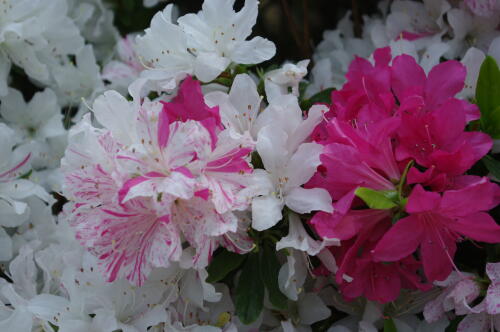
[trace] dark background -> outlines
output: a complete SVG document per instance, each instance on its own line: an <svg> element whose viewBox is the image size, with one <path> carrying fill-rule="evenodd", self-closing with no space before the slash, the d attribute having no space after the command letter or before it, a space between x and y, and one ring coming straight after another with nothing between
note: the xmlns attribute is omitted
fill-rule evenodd
<svg viewBox="0 0 500 332"><path fill-rule="evenodd" d="M350 10L352 14L352 18L355 23L355 33L360 36L362 28L362 16L376 12L378 0L260 0L260 4L258 20L253 33L271 40L276 44L277 54L270 62L279 64L286 60L301 60L311 57L313 47L321 41L324 30L335 28L338 21ZM115 13L115 23L123 35L129 33L143 30L149 26L151 18L157 11L162 9L169 3L175 4L179 9L181 15L191 12L195 13L200 10L203 0L172 0L168 2L162 2L154 8L144 8L141 0L108 0ZM243 6L244 0L236 0L235 8L238 10Z"/></svg>

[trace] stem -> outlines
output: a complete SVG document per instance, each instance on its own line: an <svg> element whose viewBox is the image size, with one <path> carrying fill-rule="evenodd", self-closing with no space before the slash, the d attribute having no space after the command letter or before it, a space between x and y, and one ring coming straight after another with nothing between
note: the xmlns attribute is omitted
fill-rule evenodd
<svg viewBox="0 0 500 332"><path fill-rule="evenodd" d="M400 202L402 199L402 193L404 186L406 182L406 178L410 168L413 166L414 162L412 159L411 161L409 161L405 168L400 180L399 184L397 186L398 196Z"/></svg>
<svg viewBox="0 0 500 332"><path fill-rule="evenodd" d="M360 38L361 38L362 34L362 18L359 6L357 0L352 0L351 5L352 3L352 13L353 25L354 33L355 37Z"/></svg>
<svg viewBox="0 0 500 332"><path fill-rule="evenodd" d="M294 38L295 42L299 48L303 51L302 43L300 37L297 27L291 13L287 0L281 0L281 4L287 18L288 24L291 30L293 38Z"/></svg>

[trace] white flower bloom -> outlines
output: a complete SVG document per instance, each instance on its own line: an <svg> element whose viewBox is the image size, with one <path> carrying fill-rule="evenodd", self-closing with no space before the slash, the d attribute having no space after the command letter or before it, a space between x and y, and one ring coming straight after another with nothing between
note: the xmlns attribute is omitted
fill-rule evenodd
<svg viewBox="0 0 500 332"><path fill-rule="evenodd" d="M72 63L69 59L65 58L63 63L51 63L50 65L54 80L51 86L58 96L60 103L64 106L74 107L80 105L80 108L74 120L78 120L88 109L87 105L92 103L93 99L104 90L104 85L101 79L100 73L100 69L96 62L93 49L90 45L87 45L76 54L76 64ZM81 103L83 98L86 103Z"/></svg>
<svg viewBox="0 0 500 332"><path fill-rule="evenodd" d="M258 0L246 0L242 9L238 12L233 11L234 0L205 0L201 11L196 14L188 14L178 19L179 24L188 37L188 46L192 52L196 54L197 66L207 67L197 75L203 81L209 81L217 77L220 72L224 71L231 62L239 64L257 64L273 57L276 51L274 44L270 41L261 37L256 37L247 41L252 29L256 22L258 11Z"/></svg>
<svg viewBox="0 0 500 332"><path fill-rule="evenodd" d="M309 63L309 60L301 60L297 64L289 63L284 64L281 68L268 72L265 77L264 82L267 99L271 104L275 97L288 94L290 89L292 94L299 97L299 84L303 77L307 75L307 67Z"/></svg>
<svg viewBox="0 0 500 332"><path fill-rule="evenodd" d="M278 251L284 248L292 248L301 251L306 252L308 255L315 256L327 246L340 245L340 241L336 240L331 240L317 241L312 238L306 231L298 215L290 212L289 215L289 232L287 236L282 238L279 242L276 243L276 250Z"/></svg>
<svg viewBox="0 0 500 332"><path fill-rule="evenodd" d="M157 81L158 86L164 90L170 90L174 89L179 81L183 79L185 75L194 73L194 65L195 57L188 51L187 38L183 30L177 25L172 22L172 15L173 5L170 4L162 11L155 14L151 22L151 26L145 30L145 34L137 38L136 42L139 59L147 69L143 72L142 76L149 80Z"/></svg>
<svg viewBox="0 0 500 332"><path fill-rule="evenodd" d="M387 18L386 28L389 40L393 40L400 37L411 40L421 39L433 34L440 33L446 28L444 24L443 17L451 8L450 4L445 0L424 0L423 3L406 0L399 0L393 2L391 6L390 13Z"/></svg>
<svg viewBox="0 0 500 332"><path fill-rule="evenodd" d="M291 255L287 256L287 262L281 266L278 276L278 284L281 292L287 296L291 300L296 302L299 298L299 294L304 292L303 286L308 273L307 266L307 262L303 252L291 250Z"/></svg>
<svg viewBox="0 0 500 332"><path fill-rule="evenodd" d="M137 56L136 51L135 38L133 35L129 35L119 40L116 46L116 51L118 59L111 61L103 67L102 78L111 82L110 88L117 89L121 93L126 94L129 85L136 79L137 79L144 68Z"/></svg>
<svg viewBox="0 0 500 332"><path fill-rule="evenodd" d="M229 129L231 136L237 139L242 138L247 138L256 142L258 132L254 124L259 112L262 98L258 94L256 85L253 79L247 74L240 74L235 77L229 94L219 91L211 92L205 95L205 101L209 107L218 106L222 122L225 127Z"/></svg>
<svg viewBox="0 0 500 332"><path fill-rule="evenodd" d="M69 15L80 30L81 34L87 42L92 44L97 60L107 60L112 54L115 44L119 37L118 31L113 24L114 15L113 11L109 9L103 0L67 0L69 7Z"/></svg>
<svg viewBox="0 0 500 332"><path fill-rule="evenodd" d="M20 225L28 219L30 210L28 204L23 200L31 196L36 196L47 202L53 202L53 200L47 192L40 186L28 180L19 178L28 171L27 167L30 155L21 155L12 150L15 143L15 134L13 130L9 128L4 124L0 123L0 140L2 143L0 146L0 225L10 227L15 227Z"/></svg>
<svg viewBox="0 0 500 332"><path fill-rule="evenodd" d="M269 59L275 54L275 47L273 43L261 37L255 37L247 42L246 38L250 35L256 21L258 0L247 0L241 11L235 12L233 8L234 0L208 0L203 3L202 10L196 14L188 14L178 19L179 25L172 23L172 5L168 5L163 11L156 14L151 21L151 27L145 30L145 35L137 38L137 47L140 59L148 69L141 75L144 79L156 81L159 88L165 90L173 90L179 81L189 74L193 74L203 82L208 82L214 79L232 63L243 64L256 64Z"/></svg>
<svg viewBox="0 0 500 332"><path fill-rule="evenodd" d="M302 213L308 213L315 210L332 211L331 199L326 190L320 188L306 189L300 187L312 177L320 163L319 157L323 148L320 144L312 143L303 143L322 119L323 113L327 111L326 107L316 106L312 107L306 120L302 119L301 111L295 96L287 95L277 98L276 104L271 104L259 117L257 123L262 128L259 133L256 148L262 160L265 170L255 170L254 174L261 182L260 196L253 199L252 204L252 227L258 230L268 229L276 224L282 217L281 211L285 205L295 212Z"/></svg>
<svg viewBox="0 0 500 332"><path fill-rule="evenodd" d="M39 81L47 82L49 78L49 69L40 57L43 52L52 56L73 53L83 46L83 41L76 26L67 16L68 7L65 0L45 0L41 1L23 0L4 0L0 4L0 96L7 93L6 81L10 68L11 62L24 69L27 75Z"/></svg>
<svg viewBox="0 0 500 332"><path fill-rule="evenodd" d="M453 31L453 39L449 42L450 48L446 55L451 59L462 56L469 47L475 47L485 52L487 51L493 39L500 36L500 31L496 30L496 28L500 22L500 15L494 15L491 17L474 16L465 9L453 8L448 12L447 17L449 23Z"/></svg>
<svg viewBox="0 0 500 332"><path fill-rule="evenodd" d="M65 133L62 122L62 117L56 96L52 90L46 89L42 92L37 92L27 104L19 90L9 89L7 95L0 99L1 103L0 108L0 115L10 127L17 131L17 135L24 141L34 140L44 144L46 138L58 136Z"/></svg>

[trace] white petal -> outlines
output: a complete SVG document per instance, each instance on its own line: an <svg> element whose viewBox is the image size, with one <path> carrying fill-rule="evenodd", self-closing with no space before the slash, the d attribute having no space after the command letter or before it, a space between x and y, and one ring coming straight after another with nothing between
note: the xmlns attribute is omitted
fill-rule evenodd
<svg viewBox="0 0 500 332"><path fill-rule="evenodd" d="M219 56L214 52L200 52L197 57L195 61L194 68L194 73L199 80L203 82L209 82L213 80L221 73L225 70L230 63L230 60L224 57Z"/></svg>
<svg viewBox="0 0 500 332"><path fill-rule="evenodd" d="M288 162L284 175L289 179L285 186L285 190L290 190L307 182L314 174L321 163L320 156L323 150L323 146L316 143L302 143L295 152Z"/></svg>
<svg viewBox="0 0 500 332"><path fill-rule="evenodd" d="M238 45L237 49L231 54L231 60L236 63L241 64L257 64L262 62L268 60L274 56L276 52L276 48L273 42L270 41L261 37L255 37L249 41L245 41Z"/></svg>
<svg viewBox="0 0 500 332"><path fill-rule="evenodd" d="M298 304L298 311L300 319L301 324L309 325L329 317L331 313L330 309L325 305L319 296L313 293L308 293L299 299Z"/></svg>
<svg viewBox="0 0 500 332"><path fill-rule="evenodd" d="M283 203L273 195L263 196L254 198L252 202L252 227L257 230L260 231L270 228L277 224L281 220L282 216L281 211L283 207Z"/></svg>
<svg viewBox="0 0 500 332"><path fill-rule="evenodd" d="M13 250L12 245L12 241L10 237L5 231L4 229L0 227L0 261L4 261L2 262L9 261L12 257L12 252Z"/></svg>
<svg viewBox="0 0 500 332"><path fill-rule="evenodd" d="M295 188L285 196L285 203L289 208L298 213L309 213L313 211L324 211L329 213L333 213L333 208L331 198L329 194L326 190L322 188L318 188L306 189L299 187Z"/></svg>
<svg viewBox="0 0 500 332"><path fill-rule="evenodd" d="M256 149L263 162L265 169L276 177L279 175L275 173L283 172L282 171L287 159L286 142L288 136L284 131L271 125L263 128L259 133L256 146Z"/></svg>
<svg viewBox="0 0 500 332"><path fill-rule="evenodd" d="M6 95L8 90L7 80L10 72L11 64L11 63L7 55L2 51L0 51L0 97Z"/></svg>
<svg viewBox="0 0 500 332"><path fill-rule="evenodd" d="M114 138L124 145L132 144L135 140L134 133L136 132L135 127L136 118L138 113L134 106L116 91L111 90L106 92L95 100L93 106L93 112L99 123L111 131Z"/></svg>

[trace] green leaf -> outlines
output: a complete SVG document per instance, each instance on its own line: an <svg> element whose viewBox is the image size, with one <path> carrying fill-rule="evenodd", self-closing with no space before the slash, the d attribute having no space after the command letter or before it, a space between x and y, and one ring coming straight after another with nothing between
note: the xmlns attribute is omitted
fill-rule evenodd
<svg viewBox="0 0 500 332"><path fill-rule="evenodd" d="M304 111L308 109L316 103L325 103L330 104L331 102L331 94L333 90L336 90L333 88L328 88L326 89L321 91L310 98L302 101L301 103L301 107Z"/></svg>
<svg viewBox="0 0 500 332"><path fill-rule="evenodd" d="M287 309L287 298L280 290L278 284L278 276L280 265L276 255L276 251L270 246L264 246L261 258L261 273L262 279L268 291L269 299L272 305L278 309L283 310Z"/></svg>
<svg viewBox="0 0 500 332"><path fill-rule="evenodd" d="M476 90L476 100L481 112L481 126L486 132L486 129L496 131L500 129L500 123L491 123L497 116L494 115L495 111L500 105L500 70L494 58L490 56L487 56L481 65Z"/></svg>
<svg viewBox="0 0 500 332"><path fill-rule="evenodd" d="M483 130L487 133L493 138L495 139L499 139L500 137L500 106L498 106L489 113L488 118L485 123L483 127Z"/></svg>
<svg viewBox="0 0 500 332"><path fill-rule="evenodd" d="M389 319L385 319L384 322L383 332L397 332L397 329L394 322L392 318L387 318Z"/></svg>
<svg viewBox="0 0 500 332"><path fill-rule="evenodd" d="M498 180L500 180L500 161L499 161L488 155L486 155L486 156L482 158L482 160L484 164L490 173Z"/></svg>
<svg viewBox="0 0 500 332"><path fill-rule="evenodd" d="M235 302L236 310L236 314L242 323L248 325L255 321L259 316L262 311L265 291L264 284L261 278L260 265L258 254L251 253L243 266L236 289Z"/></svg>
<svg viewBox="0 0 500 332"><path fill-rule="evenodd" d="M355 195L362 199L370 208L375 209L380 209L384 210L386 209L390 209L397 206L397 204L387 197L387 193L376 191L365 187L361 187L355 190Z"/></svg>
<svg viewBox="0 0 500 332"><path fill-rule="evenodd" d="M216 255L211 262L207 269L208 275L206 281L210 283L218 282L223 279L232 271L238 268L243 262L246 258L246 255L242 255L238 254L225 250Z"/></svg>

